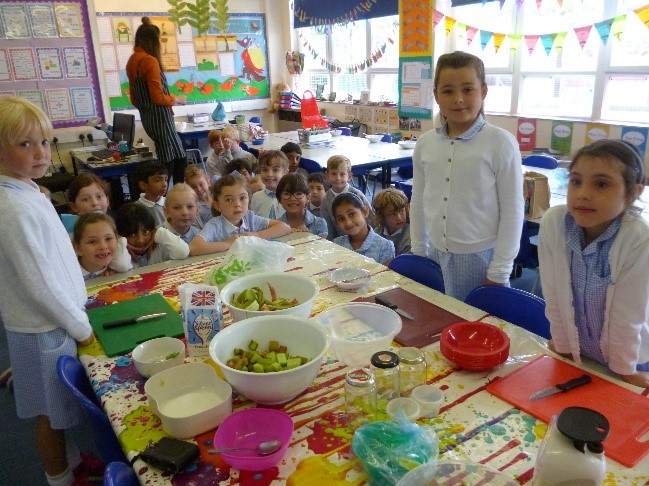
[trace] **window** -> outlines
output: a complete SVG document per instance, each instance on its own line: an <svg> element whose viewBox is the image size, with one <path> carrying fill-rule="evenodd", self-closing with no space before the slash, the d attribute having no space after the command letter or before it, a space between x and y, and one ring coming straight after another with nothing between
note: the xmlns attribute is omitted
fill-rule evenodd
<svg viewBox="0 0 649 486"><path fill-rule="evenodd" d="M521 116L552 117L563 116L574 119L629 123L647 123L649 119L649 30L632 10L646 5L648 0L610 0L599 2L578 0L548 1L524 0L520 9L516 5L517 1L493 2L451 8L450 0L438 0L435 8L457 21L449 36L440 37L437 32L444 29L436 27L436 58L445 51L464 50L479 56L485 63L489 93L485 101L486 112ZM604 45L594 24L626 14L620 36L615 35L616 25L611 30L611 38ZM561 49L557 49L548 38L543 39L544 34L566 32ZM519 34L520 40L517 49L507 34L496 49L496 35L487 33ZM580 44L575 28L592 25L587 39ZM523 35L541 35L535 45L527 42ZM479 29L472 41L464 25Z"/></svg>
<svg viewBox="0 0 649 486"><path fill-rule="evenodd" d="M305 53L305 66L300 88L315 91L317 84L325 84L324 94L326 98L330 92L335 92L338 100L345 99L348 95L355 99L360 99L361 91L370 90L370 100L375 101L387 100L396 101L398 96L398 16L389 16L328 27L312 27L297 29L298 35L297 41L300 52ZM367 66L369 59L371 65Z"/></svg>

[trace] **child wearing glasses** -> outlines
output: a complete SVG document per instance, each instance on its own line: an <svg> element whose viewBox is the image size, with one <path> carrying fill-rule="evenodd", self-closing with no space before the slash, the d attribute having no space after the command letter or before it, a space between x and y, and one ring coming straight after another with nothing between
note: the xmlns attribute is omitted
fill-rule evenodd
<svg viewBox="0 0 649 486"><path fill-rule="evenodd" d="M309 190L306 179L299 173L295 172L286 175L279 181L276 191L276 195L285 211L285 213L278 219L288 224L291 228L291 232L308 232L321 237L326 238L328 234L327 222L322 218L315 216L307 209L309 202L308 196Z"/></svg>

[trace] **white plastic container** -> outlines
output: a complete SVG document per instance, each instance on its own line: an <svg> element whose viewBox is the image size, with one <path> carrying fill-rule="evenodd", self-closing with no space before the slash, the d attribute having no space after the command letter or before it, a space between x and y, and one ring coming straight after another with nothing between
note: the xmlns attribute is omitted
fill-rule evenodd
<svg viewBox="0 0 649 486"><path fill-rule="evenodd" d="M412 391L411 396L418 404L420 408L420 417L435 418L439 413L439 411L444 402L445 397L443 392L437 386L425 384L415 387Z"/></svg>
<svg viewBox="0 0 649 486"><path fill-rule="evenodd" d="M148 378L157 373L182 364L185 357L185 347L183 342L179 339L171 337L161 337L145 341L137 346L132 353L132 358L137 370L143 377Z"/></svg>
<svg viewBox="0 0 649 486"><path fill-rule="evenodd" d="M320 313L315 319L326 328L331 338L332 348L337 359L347 365L354 367L369 367L372 355L379 351L388 349L396 335L400 332L402 325L401 318L395 311L379 304L358 302L336 305Z"/></svg>

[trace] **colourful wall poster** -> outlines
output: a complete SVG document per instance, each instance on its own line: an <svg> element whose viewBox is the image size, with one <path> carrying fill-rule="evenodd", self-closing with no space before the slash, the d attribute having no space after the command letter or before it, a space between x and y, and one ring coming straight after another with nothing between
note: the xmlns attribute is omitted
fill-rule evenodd
<svg viewBox="0 0 649 486"><path fill-rule="evenodd" d="M553 121L552 124L551 149L563 155L569 155L571 152L573 133L573 122L565 121Z"/></svg>
<svg viewBox="0 0 649 486"><path fill-rule="evenodd" d="M519 118L518 120L517 139L520 151L531 151L536 147L537 119Z"/></svg>
<svg viewBox="0 0 649 486"><path fill-rule="evenodd" d="M646 155L648 134L649 134L649 127L636 127L626 126L622 127L621 138L622 140L632 144L637 147L640 152L643 159L644 159Z"/></svg>
<svg viewBox="0 0 649 486"><path fill-rule="evenodd" d="M399 0L400 32L400 56L424 56L431 57L433 49L433 24L434 0Z"/></svg>
<svg viewBox="0 0 649 486"><path fill-rule="evenodd" d="M399 63L399 116L426 119L432 118L433 100L433 81L432 77L433 73L432 60L430 57L401 57Z"/></svg>
<svg viewBox="0 0 649 486"><path fill-rule="evenodd" d="M609 138L610 131L610 127L611 126L597 123L586 123L585 138L584 143L589 144L595 141Z"/></svg>

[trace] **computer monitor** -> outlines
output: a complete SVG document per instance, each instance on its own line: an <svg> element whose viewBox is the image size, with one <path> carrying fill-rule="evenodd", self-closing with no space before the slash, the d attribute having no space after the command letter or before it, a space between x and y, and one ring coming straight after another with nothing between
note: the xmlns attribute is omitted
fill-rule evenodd
<svg viewBox="0 0 649 486"><path fill-rule="evenodd" d="M113 118L113 123L112 142L118 143L123 140L128 143L129 148L133 147L135 132L135 117L134 115L119 113L114 113Z"/></svg>

